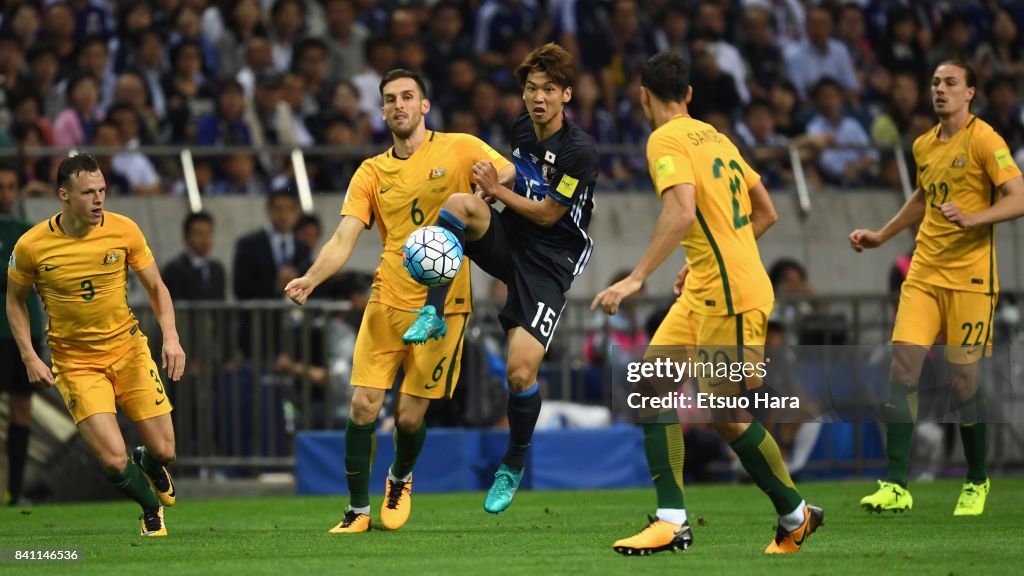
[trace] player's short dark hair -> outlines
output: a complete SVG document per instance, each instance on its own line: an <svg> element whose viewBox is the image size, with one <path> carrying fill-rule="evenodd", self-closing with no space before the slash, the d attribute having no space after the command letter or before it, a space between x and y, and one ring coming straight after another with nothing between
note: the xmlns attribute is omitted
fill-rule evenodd
<svg viewBox="0 0 1024 576"><path fill-rule="evenodd" d="M676 54L668 52L661 52L648 59L641 72L641 85L660 100L667 102L685 102L689 89L689 66L686 61Z"/></svg>
<svg viewBox="0 0 1024 576"><path fill-rule="evenodd" d="M99 172L100 168L96 160L92 155L85 153L81 153L76 155L68 157L61 161L57 171L57 184L58 188L68 188L70 185L70 180L82 172L92 173L93 172Z"/></svg>
<svg viewBox="0 0 1024 576"><path fill-rule="evenodd" d="M214 219L211 214L205 211L191 212L185 219L183 225L183 232L186 236L190 233L194 225L199 222L204 222L209 223L212 227L214 224Z"/></svg>
<svg viewBox="0 0 1024 576"><path fill-rule="evenodd" d="M574 87L576 76L576 69L573 57L568 51L552 42L544 45L530 52L519 66L515 69L515 75L521 86L525 86L528 75L532 72L541 72L546 73L553 83L563 89Z"/></svg>
<svg viewBox="0 0 1024 576"><path fill-rule="evenodd" d="M384 74L379 86L379 91L382 98L384 87L389 83L398 79L407 78L414 80L418 88L423 99L427 99L427 93L424 81L418 73L404 68L397 68L391 70Z"/></svg>
<svg viewBox="0 0 1024 576"><path fill-rule="evenodd" d="M281 188L270 193L266 205L268 209L272 207L276 200L280 198L286 198L292 200L297 204L298 202L298 196L288 188Z"/></svg>

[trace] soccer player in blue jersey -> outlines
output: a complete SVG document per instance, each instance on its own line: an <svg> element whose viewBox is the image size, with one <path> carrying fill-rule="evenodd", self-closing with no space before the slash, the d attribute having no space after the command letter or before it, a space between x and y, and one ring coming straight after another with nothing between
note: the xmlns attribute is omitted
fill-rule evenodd
<svg viewBox="0 0 1024 576"><path fill-rule="evenodd" d="M565 305L565 296L574 278L583 272L594 248L588 233L599 156L591 136L564 116L564 106L571 99L576 67L569 52L552 43L532 51L516 70L526 108L513 124L512 154L517 173L513 190L502 185L491 162L478 162L473 168L478 194L457 194L449 197L436 225L449 229L464 246L465 254L488 274L508 284L508 298L498 318L508 337L507 383L510 396L507 410L510 432L509 444L483 506L490 513L500 513L510 505L523 475L524 460L540 410L537 373ZM443 307L447 286L428 290L427 302L403 338L406 342L421 343L446 333ZM500 212L488 205L499 199L506 207Z"/></svg>

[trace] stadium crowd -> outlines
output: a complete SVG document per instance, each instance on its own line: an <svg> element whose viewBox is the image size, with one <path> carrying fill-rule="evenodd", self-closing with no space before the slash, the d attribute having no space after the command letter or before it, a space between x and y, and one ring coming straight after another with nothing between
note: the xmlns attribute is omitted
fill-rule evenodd
<svg viewBox="0 0 1024 576"><path fill-rule="evenodd" d="M366 151L382 148L389 138L381 117L378 86L382 73L399 65L424 74L434 108L428 123L435 129L473 133L500 149L508 143L510 124L521 108L521 94L511 70L532 47L554 39L576 55L580 72L569 113L603 146L603 150L602 182L624 188L638 188L647 178L642 149L650 130L639 105L639 69L652 53L668 49L690 59L695 93L690 112L732 138L760 170L771 190L793 180L786 144L801 146L810 182L840 186L897 185L900 179L890 149L908 145L935 122L928 103L928 71L947 58L965 58L977 67L979 95L974 109L1018 151L1024 146L1024 131L1018 97L1024 75L1021 28L1024 24L1024 5L1006 0L867 0L810 2L805 0L406 0L271 0L31 1L5 0L0 15L0 148L105 146L124 150L100 157L114 194L158 194L184 191L175 157L141 154L137 146L352 146L348 151L308 157L313 190L341 191ZM196 171L200 189L207 194L262 194L288 185L292 178L286 155L244 152L221 158L198 156ZM21 154L16 157L25 193L51 194L55 157Z"/></svg>

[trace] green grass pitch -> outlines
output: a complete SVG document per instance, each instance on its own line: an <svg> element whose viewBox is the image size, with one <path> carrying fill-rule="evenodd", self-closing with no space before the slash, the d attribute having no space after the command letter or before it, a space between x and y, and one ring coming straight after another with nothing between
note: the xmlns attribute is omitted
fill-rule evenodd
<svg viewBox="0 0 1024 576"><path fill-rule="evenodd" d="M0 573L24 576L39 574L151 574L311 575L500 574L622 574L626 573L799 575L828 574L939 574L943 575L1020 574L1024 551L1024 479L996 478L983 518L953 518L952 513L960 485L952 481L911 485L916 508L908 514L871 515L858 509L859 498L875 488L873 482L801 483L803 495L826 510L825 524L796 555L766 558L761 552L774 534L775 518L767 498L753 485L692 486L685 495L696 544L687 553L663 553L648 557L621 557L609 548L614 540L641 529L654 506L654 490L522 492L508 511L496 517L482 511L483 494L416 495L410 522L398 532L376 530L364 535L330 535L326 531L341 519L344 497L263 498L220 500L192 500L180 493L178 506L167 510L168 538L140 539L137 507L127 502L47 506L0 510L0 548L77 548L85 551L86 560L75 563L0 563ZM380 496L371 497L376 521Z"/></svg>

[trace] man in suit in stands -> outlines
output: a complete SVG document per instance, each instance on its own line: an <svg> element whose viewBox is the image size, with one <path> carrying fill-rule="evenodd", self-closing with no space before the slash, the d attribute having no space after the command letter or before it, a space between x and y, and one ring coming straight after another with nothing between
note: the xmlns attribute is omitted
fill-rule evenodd
<svg viewBox="0 0 1024 576"><path fill-rule="evenodd" d="M200 300L214 300L223 301L226 297L225 268L220 262L209 257L213 247L214 233L214 221L211 215L205 212L197 212L187 215L184 224L184 238L187 249L164 267L162 274L169 291L174 301Z"/></svg>
<svg viewBox="0 0 1024 576"><path fill-rule="evenodd" d="M294 229L300 217L298 198L286 190L272 193L267 202L268 221L260 228L240 238L237 243L234 259L233 282L235 297L240 300L283 298L283 289L287 283L303 274L311 264L311 251L309 247L295 238Z"/></svg>

